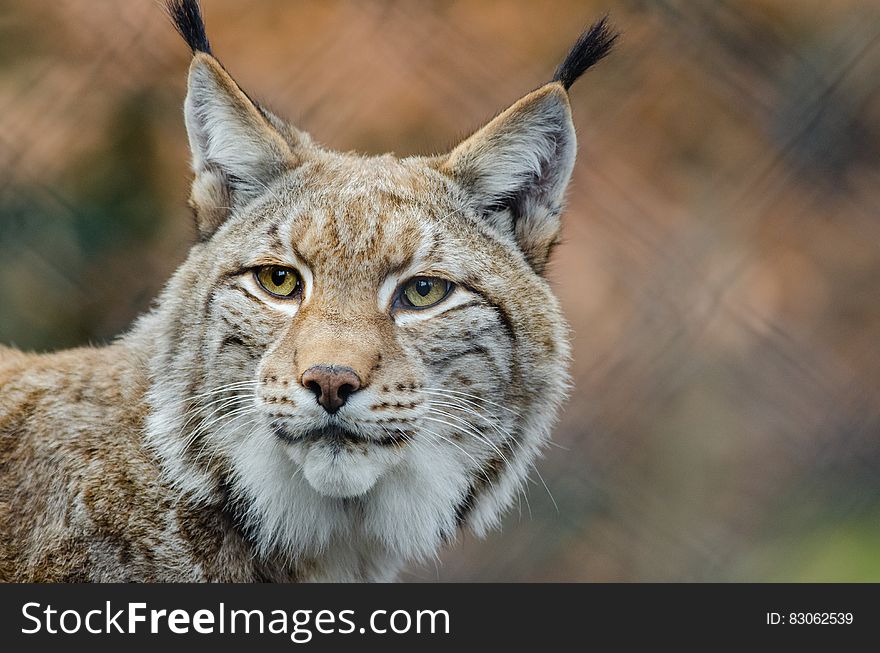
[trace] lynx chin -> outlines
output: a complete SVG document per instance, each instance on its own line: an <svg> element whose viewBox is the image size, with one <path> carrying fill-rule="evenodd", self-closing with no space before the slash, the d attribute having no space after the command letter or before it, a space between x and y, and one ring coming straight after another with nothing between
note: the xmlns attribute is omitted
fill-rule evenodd
<svg viewBox="0 0 880 653"><path fill-rule="evenodd" d="M575 159L576 143L567 90L582 73L608 53L616 37L602 19L582 35L548 83L526 95L444 155L400 158L331 152L251 99L213 56L197 0L172 0L166 9L193 53L184 108L194 175L190 200L198 239L149 311L112 344L37 356L0 346L0 579L10 581L374 581L392 580L404 564L432 557L466 528L480 535L497 526L546 443L569 382L567 326L543 273L558 237L563 199Z"/></svg>

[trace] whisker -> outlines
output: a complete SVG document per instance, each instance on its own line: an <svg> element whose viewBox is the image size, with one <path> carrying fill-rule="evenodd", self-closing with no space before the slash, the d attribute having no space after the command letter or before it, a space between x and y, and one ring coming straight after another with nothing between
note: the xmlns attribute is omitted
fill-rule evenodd
<svg viewBox="0 0 880 653"><path fill-rule="evenodd" d="M217 415L218 411L223 410L231 406L234 406L240 403L252 402L256 395L240 395L230 398L225 398L204 406L195 407L192 411L185 412L182 417L190 416L179 429L180 433L183 433L188 425L209 407L216 403L220 402L220 405L213 408L204 417L205 420L210 419Z"/></svg>
<svg viewBox="0 0 880 653"><path fill-rule="evenodd" d="M194 400L233 389L238 389L242 387L254 386L260 383L256 380L249 380L247 381L239 381L223 385L201 393L184 398L184 401L190 401Z"/></svg>
<svg viewBox="0 0 880 653"><path fill-rule="evenodd" d="M200 424L191 432L187 435L186 446L188 446L200 435L208 431L215 425L225 420L229 420L234 416L243 414L254 409L253 404L246 404L225 413L213 417L207 421Z"/></svg>
<svg viewBox="0 0 880 653"><path fill-rule="evenodd" d="M499 454L506 465L511 465L509 460L497 445L490 441L487 437L482 434L478 433L472 424L466 420L450 413L440 410L435 410L436 413L457 421L465 425L464 432L487 444L495 450ZM455 426L447 423L451 427L455 428Z"/></svg>
<svg viewBox="0 0 880 653"><path fill-rule="evenodd" d="M505 442L513 442L513 444L521 447L525 446L524 443L517 441L511 433L505 429L501 428L495 421L490 420L484 415L471 410L466 406L460 406L454 403L442 402L438 402L433 399L429 401L431 405L442 405L461 409L483 418L505 438ZM485 442L494 448L507 465L512 465L510 461L496 445L483 436L476 436L478 440ZM525 500L530 519L533 518L529 499L527 493L524 488L520 487L518 492ZM542 482L558 512L558 507L552 494L542 478ZM456 418L444 411L435 411L449 417ZM469 433L471 436L476 435L473 433ZM471 426L475 425L467 423ZM445 397L451 399L455 398Z"/></svg>
<svg viewBox="0 0 880 653"><path fill-rule="evenodd" d="M221 428L231 424L241 418L251 416L251 414L248 410L240 409L236 409L243 412L238 412L234 411L221 417L227 421ZM201 447L196 455L197 460L201 457L207 446L212 442L212 438L206 438L202 443ZM190 446L195 440L195 438L191 438L189 442ZM209 460L213 461L213 456Z"/></svg>
<svg viewBox="0 0 880 653"><path fill-rule="evenodd" d="M491 419L487 416L470 407L453 402L434 401L433 399L429 401L429 405L434 406L443 406L463 411L467 413L475 416L483 420L506 440L513 437L511 433L501 428L498 424L497 419Z"/></svg>
<svg viewBox="0 0 880 653"><path fill-rule="evenodd" d="M535 465L532 466L538 476L540 481L544 488L547 492L553 504L558 515L560 512L558 505L555 499L546 482L541 474Z"/></svg>
<svg viewBox="0 0 880 653"><path fill-rule="evenodd" d="M503 438L506 443L510 443L521 448L525 446L525 443L517 439L512 432L503 425L498 417L491 417L479 412L479 407L471 402L467 402L475 407L472 411L468 405L459 405L456 401L466 401L456 397L442 397L450 402L439 402L433 399L428 400L430 405L441 405L449 407L453 407L475 415L481 418L485 421Z"/></svg>
<svg viewBox="0 0 880 653"><path fill-rule="evenodd" d="M181 417L205 411L210 408L212 413L217 410L216 406L225 404L227 402L245 398L250 399L255 399L256 395L252 393L244 393L240 394L235 394L231 396L224 396L216 398L209 402L202 404L196 404L183 413Z"/></svg>
<svg viewBox="0 0 880 653"><path fill-rule="evenodd" d="M483 469L477 459L464 449L450 439L432 430L423 427L424 431L441 439L448 443L466 455L474 464L475 470L480 472L485 479L489 487L492 487L492 481ZM449 425L444 421L431 418L424 418L434 421Z"/></svg>
<svg viewBox="0 0 880 653"><path fill-rule="evenodd" d="M453 390L446 388L433 388L429 387L420 389L421 392L437 394L452 394L470 398L487 404L492 405L509 412L521 418L521 414L515 410L503 405L473 394L460 391Z"/></svg>

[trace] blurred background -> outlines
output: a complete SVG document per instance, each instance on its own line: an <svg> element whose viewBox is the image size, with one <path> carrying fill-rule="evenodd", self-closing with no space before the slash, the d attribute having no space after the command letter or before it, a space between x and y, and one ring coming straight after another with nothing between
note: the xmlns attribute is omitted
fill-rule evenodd
<svg viewBox="0 0 880 653"><path fill-rule="evenodd" d="M466 538L436 563L408 569L405 580L615 581L622 580L880 581L880 3L869 0L681 0L381 2L202 0L215 53L250 93L334 149L404 154L441 152L519 97L546 81L583 26L608 11L623 35L614 54L573 87L572 102L581 145L561 245L549 273L573 327L575 390L539 471L523 503L487 541ZM111 339L143 311L184 256L193 234L188 208L188 151L181 110L189 53L154 0L0 0L0 341L40 351Z"/></svg>

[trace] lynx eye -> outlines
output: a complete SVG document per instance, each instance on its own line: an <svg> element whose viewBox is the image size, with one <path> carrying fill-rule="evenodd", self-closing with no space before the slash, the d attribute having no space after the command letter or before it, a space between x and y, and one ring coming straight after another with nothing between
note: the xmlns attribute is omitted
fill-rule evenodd
<svg viewBox="0 0 880 653"><path fill-rule="evenodd" d="M258 282L263 289L275 296L283 298L288 298L297 293L301 286L299 276L295 270L281 266L269 265L259 267L255 271L255 275Z"/></svg>
<svg viewBox="0 0 880 653"><path fill-rule="evenodd" d="M430 277L415 277L406 282L402 290L401 299L404 306L419 309L430 307L438 303L447 296L452 286L448 280Z"/></svg>

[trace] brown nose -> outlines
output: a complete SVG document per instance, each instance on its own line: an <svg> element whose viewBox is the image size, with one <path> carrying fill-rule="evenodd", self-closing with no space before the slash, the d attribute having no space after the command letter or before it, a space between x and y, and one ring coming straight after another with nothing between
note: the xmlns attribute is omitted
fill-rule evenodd
<svg viewBox="0 0 880 653"><path fill-rule="evenodd" d="M329 413L335 413L341 406L345 404L349 396L361 388L361 379L352 368L344 366L322 365L314 365L304 372L301 379L301 384L312 391L315 395L319 404Z"/></svg>

